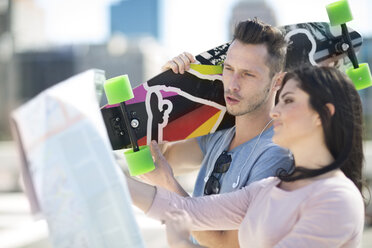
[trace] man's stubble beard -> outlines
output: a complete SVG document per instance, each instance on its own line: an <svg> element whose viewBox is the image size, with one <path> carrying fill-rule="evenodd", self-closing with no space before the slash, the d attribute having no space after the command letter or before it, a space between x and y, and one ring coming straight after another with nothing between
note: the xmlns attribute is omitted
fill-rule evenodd
<svg viewBox="0 0 372 248"><path fill-rule="evenodd" d="M232 109L227 106L227 112L231 115L236 116L240 116L251 113L255 112L261 108L268 101L270 93L271 83L268 83L268 84L263 90L258 97L254 98L257 100L251 101L249 98L248 102L242 101L238 104L241 106L246 106L246 108L235 110ZM224 92L227 93L227 91Z"/></svg>

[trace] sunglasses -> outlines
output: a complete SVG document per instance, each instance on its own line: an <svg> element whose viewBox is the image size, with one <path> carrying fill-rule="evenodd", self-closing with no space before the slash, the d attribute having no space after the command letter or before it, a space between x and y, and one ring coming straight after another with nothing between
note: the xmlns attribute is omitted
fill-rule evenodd
<svg viewBox="0 0 372 248"><path fill-rule="evenodd" d="M214 168L206 184L205 185L204 191L204 195L218 194L220 190L221 185L219 181L220 178L223 173L227 172L230 166L232 160L231 155L230 155L225 151L223 151L221 155L217 158ZM215 174L219 174L216 177Z"/></svg>

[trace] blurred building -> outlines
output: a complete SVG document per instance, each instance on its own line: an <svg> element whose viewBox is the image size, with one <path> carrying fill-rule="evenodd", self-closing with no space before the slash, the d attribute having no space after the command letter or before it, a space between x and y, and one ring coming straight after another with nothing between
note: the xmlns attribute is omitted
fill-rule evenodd
<svg viewBox="0 0 372 248"><path fill-rule="evenodd" d="M152 0L135 0L117 1L109 8L112 13L110 29L111 33L107 41L100 44L74 44L73 42L64 44L56 44L48 38L46 30L46 10L40 7L36 0L0 0L0 125L0 140L7 140L11 139L9 124L9 115L12 109L33 97L43 90L82 71L94 68L105 70L107 78L125 74L129 75L133 88L158 73L163 62L162 50L156 39L159 35L158 10L158 1ZM70 15L66 13L66 18Z"/></svg>
<svg viewBox="0 0 372 248"><path fill-rule="evenodd" d="M264 22L275 26L277 22L275 14L273 9L268 5L267 5L265 1L259 0L240 0L234 7L232 11L231 16L229 23L230 31L230 37L232 37L233 32L234 28L238 22L247 20L248 19L252 19L256 17L260 20Z"/></svg>
<svg viewBox="0 0 372 248"><path fill-rule="evenodd" d="M9 137L9 131L7 119L5 117L12 105L12 100L15 93L14 82L13 78L14 73L12 73L14 64L12 59L13 55L13 36L11 30L11 12L12 6L11 2L6 0L7 1L0 1L0 139L4 138Z"/></svg>
<svg viewBox="0 0 372 248"><path fill-rule="evenodd" d="M359 91L362 101L363 107L364 121L365 125L364 123L365 138L369 140L372 140L372 87L369 87L369 88ZM367 37L369 38L364 37L362 46L360 51L358 55L357 55L359 63L368 63L371 70L372 70L372 37Z"/></svg>
<svg viewBox="0 0 372 248"><path fill-rule="evenodd" d="M91 68L105 69L107 79L121 74L128 74L134 87L157 74L165 59L163 50L158 43L160 24L159 16L161 0L106 0L114 3L107 9L111 13L109 29L111 33L105 42L97 44L76 44L72 42L64 44L56 44L48 38L46 30L46 10L37 4L38 0L0 0L0 140L10 139L9 116L12 109L34 96L41 91L75 74ZM230 21L230 33L238 21L256 17L268 23L276 25L275 11L263 1L257 0L242 0L237 3L232 11ZM363 100L366 123L367 137L372 139L372 89L367 89L360 92ZM365 38L359 57L362 62L368 62L372 67L372 44L371 39ZM68 19L69 13L61 14Z"/></svg>

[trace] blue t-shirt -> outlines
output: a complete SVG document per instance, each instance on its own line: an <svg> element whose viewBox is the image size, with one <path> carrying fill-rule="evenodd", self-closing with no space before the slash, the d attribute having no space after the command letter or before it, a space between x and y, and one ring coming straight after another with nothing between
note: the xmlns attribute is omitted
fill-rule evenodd
<svg viewBox="0 0 372 248"><path fill-rule="evenodd" d="M200 196L204 195L204 188L206 183L214 168L215 163L217 159L223 151L227 151L233 158L228 171L219 176L219 181L221 185L220 193L224 193L234 191L261 179L276 175L278 169L282 168L288 171L292 168L293 162L292 156L288 150L280 147L272 142L273 131L273 127L271 127L259 135L233 149L228 151L229 146L235 134L235 127L220 131L204 136L198 137L197 140L204 155L204 158L194 188L193 196Z"/></svg>

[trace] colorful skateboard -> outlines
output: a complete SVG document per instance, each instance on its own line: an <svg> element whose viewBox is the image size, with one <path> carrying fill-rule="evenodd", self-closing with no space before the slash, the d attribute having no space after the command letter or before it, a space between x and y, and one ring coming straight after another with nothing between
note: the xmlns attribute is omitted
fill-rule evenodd
<svg viewBox="0 0 372 248"><path fill-rule="evenodd" d="M191 69L183 74L175 74L170 70L161 73L133 90L133 97L124 99L125 103L107 105L102 107L102 113L112 146L115 150L130 147L134 148L133 152L140 151L139 146L149 144L152 140L156 140L160 143L167 141L176 141L204 135L233 126L235 122L234 117L230 116L226 111L223 88L221 77L222 69L221 65L226 57L226 53L230 44L226 43L196 56L197 64L192 64ZM287 70L300 65L331 65L343 68L352 66L350 75L358 75L353 80L359 89L371 86L371 81L368 65L363 64L358 68L355 52L359 50L362 44L362 38L359 33L351 29L347 29L346 24L342 24L342 29L338 26L333 26L325 22L314 22L310 23L302 23L280 27L289 43L286 66ZM334 18L331 17L334 6L328 6L331 23L334 24ZM112 94L120 96L121 92L117 90ZM344 20L337 20L337 25L344 22ZM362 74L356 70L363 70Z"/></svg>
<svg viewBox="0 0 372 248"><path fill-rule="evenodd" d="M184 74L175 74L170 70L162 73L133 89L134 98L126 102L130 115L131 125L134 129L140 145L148 144L152 139L159 142L180 140L208 134L234 125L234 118L226 113L221 77L222 69L219 65L224 61L229 42L196 56L196 60L202 65L192 65L190 70ZM286 38L291 42L288 51L288 57L287 68L300 64L320 64L333 62L344 66L350 63L343 52L338 52L335 47L342 38L340 29L331 27L328 23L304 23L281 27L282 31L286 33ZM120 109L118 105L107 105L102 108L102 112L113 149L122 149L131 144L123 119L120 115ZM362 43L362 37L355 31L351 31L350 35L354 49L358 50Z"/></svg>

